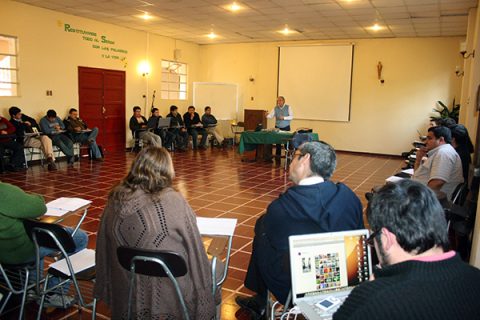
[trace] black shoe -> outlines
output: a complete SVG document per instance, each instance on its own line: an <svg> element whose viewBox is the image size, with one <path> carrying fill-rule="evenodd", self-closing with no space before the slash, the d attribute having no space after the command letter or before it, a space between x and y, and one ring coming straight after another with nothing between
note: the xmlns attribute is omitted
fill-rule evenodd
<svg viewBox="0 0 480 320"><path fill-rule="evenodd" d="M75 157L73 156L68 157L67 155L67 162L68 166L73 166L75 161Z"/></svg>
<svg viewBox="0 0 480 320"><path fill-rule="evenodd" d="M266 301L264 302L259 302L262 300L267 300L257 296L249 297L245 297L237 296L235 299L236 302L241 308L246 309L250 311L253 319L258 319L262 318L265 314L266 308Z"/></svg>

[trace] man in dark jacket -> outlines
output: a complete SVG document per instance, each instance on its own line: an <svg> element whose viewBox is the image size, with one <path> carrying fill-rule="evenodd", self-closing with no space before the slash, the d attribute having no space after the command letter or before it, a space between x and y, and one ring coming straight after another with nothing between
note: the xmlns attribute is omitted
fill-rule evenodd
<svg viewBox="0 0 480 320"><path fill-rule="evenodd" d="M69 115L64 121L65 126L71 137L73 142L82 144L87 143L91 151L92 156L92 160L103 161L102 153L96 142L96 140L98 133L98 128L94 127L90 129L84 121L78 116L78 111L74 108L69 109Z"/></svg>
<svg viewBox="0 0 480 320"><path fill-rule="evenodd" d="M204 129L199 115L195 110L195 106L189 106L187 112L183 115L183 119L188 132L188 134L192 136L193 149L197 149L198 139L198 134L202 135L200 145L198 145L199 148L204 149L206 148L207 134L206 130Z"/></svg>
<svg viewBox="0 0 480 320"><path fill-rule="evenodd" d="M170 105L170 113L166 117L172 118L171 121L170 128L167 130L174 135L174 140L175 148L181 151L185 151L188 140L188 134L183 121L182 116L178 112L178 107L174 105Z"/></svg>
<svg viewBox="0 0 480 320"><path fill-rule="evenodd" d="M48 170L52 171L57 169L54 156L52 140L46 135L41 135L39 125L34 119L22 113L20 108L13 106L9 108L9 113L11 117L10 121L16 129L17 140L18 144L23 142L24 147L38 148L41 149L48 164Z"/></svg>
<svg viewBox="0 0 480 320"><path fill-rule="evenodd" d="M245 286L258 294L251 298L237 297L236 302L243 308L249 311L254 319L261 317L265 312L267 289L282 303L286 303L287 297L291 289L291 277L289 269L288 248L288 236L294 235L362 229L364 228L361 203L357 196L345 185L341 183L336 184L328 180L334 172L336 165L336 154L331 146L323 142L306 142L296 151L290 167L289 176L294 185L268 206L266 214L259 218L255 226L252 254L245 281Z"/></svg>

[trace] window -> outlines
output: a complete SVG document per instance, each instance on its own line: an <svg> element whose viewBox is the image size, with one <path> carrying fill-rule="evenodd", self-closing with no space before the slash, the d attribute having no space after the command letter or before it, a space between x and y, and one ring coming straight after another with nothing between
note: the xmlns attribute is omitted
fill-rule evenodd
<svg viewBox="0 0 480 320"><path fill-rule="evenodd" d="M187 100L187 65L183 63L176 62L174 61L162 60L162 72L161 95L161 99L182 100Z"/></svg>
<svg viewBox="0 0 480 320"><path fill-rule="evenodd" d="M17 75L18 71L17 66L17 38L15 37L0 35L0 96L18 96L18 79Z"/></svg>

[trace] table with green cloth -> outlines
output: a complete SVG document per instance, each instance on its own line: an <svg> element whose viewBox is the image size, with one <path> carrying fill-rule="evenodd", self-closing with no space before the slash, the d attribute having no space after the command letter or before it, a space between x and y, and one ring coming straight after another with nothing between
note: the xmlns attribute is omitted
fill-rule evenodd
<svg viewBox="0 0 480 320"><path fill-rule="evenodd" d="M255 132L251 131L242 132L238 148L238 153L242 154L246 151L251 151L256 149L256 145L263 144L269 145L278 144L284 144L293 137L294 133L286 131L257 131ZM318 140L318 133L310 133L313 140Z"/></svg>

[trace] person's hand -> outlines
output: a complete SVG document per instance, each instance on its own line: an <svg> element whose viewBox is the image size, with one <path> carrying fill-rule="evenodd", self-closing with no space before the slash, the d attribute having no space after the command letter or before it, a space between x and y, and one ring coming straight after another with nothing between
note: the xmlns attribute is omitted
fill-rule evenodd
<svg viewBox="0 0 480 320"><path fill-rule="evenodd" d="M279 116L279 120L284 120L284 117L283 116Z"/></svg>
<svg viewBox="0 0 480 320"><path fill-rule="evenodd" d="M422 159L425 155L426 157L427 151L428 151L426 147L422 147L418 149L416 153L416 161L421 162Z"/></svg>
<svg viewBox="0 0 480 320"><path fill-rule="evenodd" d="M186 129L182 127L181 130L181 132L186 132Z"/></svg>
<svg viewBox="0 0 480 320"><path fill-rule="evenodd" d="M142 130L143 129L147 128L147 125L143 124L141 126Z"/></svg>
<svg viewBox="0 0 480 320"><path fill-rule="evenodd" d="M59 125L55 125L54 128L54 130L59 131L61 131L61 127Z"/></svg>
<svg viewBox="0 0 480 320"><path fill-rule="evenodd" d="M74 131L77 132L81 132L82 128L81 130L81 127L77 126L78 127L74 127Z"/></svg>
<svg viewBox="0 0 480 320"><path fill-rule="evenodd" d="M8 132L4 130L2 130L1 129L0 134L4 135L8 134Z"/></svg>
<svg viewBox="0 0 480 320"><path fill-rule="evenodd" d="M31 126L31 122L27 121L25 121L24 124L28 126Z"/></svg>

